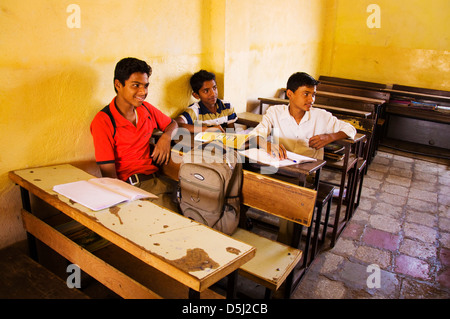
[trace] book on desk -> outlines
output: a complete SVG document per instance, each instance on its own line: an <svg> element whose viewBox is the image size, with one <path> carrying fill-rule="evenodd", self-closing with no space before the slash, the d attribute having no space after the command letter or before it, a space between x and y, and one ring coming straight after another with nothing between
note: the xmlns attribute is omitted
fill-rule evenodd
<svg viewBox="0 0 450 319"><path fill-rule="evenodd" d="M124 202L147 198L158 198L157 196L118 179L104 177L102 178L96 178L57 185L53 187L54 191L92 210L96 211L108 208Z"/></svg>
<svg viewBox="0 0 450 319"><path fill-rule="evenodd" d="M218 132L202 132L195 135L194 139L198 141L207 142L214 141L218 141L222 142L225 146L237 149L241 149L250 136L249 134L226 133Z"/></svg>
<svg viewBox="0 0 450 319"><path fill-rule="evenodd" d="M288 151L287 152L287 158L283 160L270 156L265 150L257 148L252 148L238 152L252 161L256 163L260 163L276 167L281 167L298 164L317 161L315 158L308 157Z"/></svg>

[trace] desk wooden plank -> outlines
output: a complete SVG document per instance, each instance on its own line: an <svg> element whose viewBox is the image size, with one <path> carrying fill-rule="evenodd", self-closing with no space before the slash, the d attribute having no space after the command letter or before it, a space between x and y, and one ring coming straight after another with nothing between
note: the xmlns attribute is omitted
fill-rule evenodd
<svg viewBox="0 0 450 319"><path fill-rule="evenodd" d="M245 275L252 280L265 286L270 284L269 289L277 290L281 285L292 270L298 263L303 255L296 249L271 240L251 232L239 229L233 234L233 237L253 244L257 249L257 256L240 268L245 271ZM262 278L256 277L255 273L262 275ZM284 270L287 269L286 272L276 268L279 267Z"/></svg>
<svg viewBox="0 0 450 319"><path fill-rule="evenodd" d="M244 176L242 190L242 195L243 201L246 205L299 223L309 227L315 205L316 191L308 188L302 187L266 176L252 172L244 170ZM273 189L277 189L276 193Z"/></svg>
<svg viewBox="0 0 450 319"><path fill-rule="evenodd" d="M426 93L427 89L424 89L420 90L420 87L417 91L413 91L404 89L400 90L400 89L393 88L391 89L385 89L385 91L396 95L404 95L414 97L426 98L428 99L437 100L445 102L450 102L450 97L449 95L445 95L447 91L429 90L427 91L434 91L437 93L435 94L431 94L430 92ZM404 88L406 87L401 87Z"/></svg>
<svg viewBox="0 0 450 319"><path fill-rule="evenodd" d="M32 259L20 250L12 247L8 247L0 250L0 299L4 300L7 299L88 299L89 297L78 289L72 289L68 288L66 281L56 275L43 266Z"/></svg>
<svg viewBox="0 0 450 319"><path fill-rule="evenodd" d="M368 111L359 110L342 108L342 107L331 106L318 104L314 104L314 107L324 109L332 113L338 113L348 115L354 115L358 117L368 118L371 116L372 112Z"/></svg>
<svg viewBox="0 0 450 319"><path fill-rule="evenodd" d="M246 125L248 127L255 127L261 122L263 115L249 112L241 112L243 113L238 113L238 118L237 123L240 124Z"/></svg>
<svg viewBox="0 0 450 319"><path fill-rule="evenodd" d="M316 96L320 96L332 98L338 98L350 100L354 101L358 101L366 103L371 103L379 105L380 105L386 102L385 101L381 99L377 99L373 98L359 96L346 94L336 93L335 92L321 91L318 90L316 93Z"/></svg>
<svg viewBox="0 0 450 319"><path fill-rule="evenodd" d="M288 99L278 98L258 98L259 101L265 104L275 105L280 104L285 104L285 105L289 104L289 100Z"/></svg>
<svg viewBox="0 0 450 319"><path fill-rule="evenodd" d="M363 81L351 79L335 77L321 75L319 78L320 83L326 83L332 85L337 85L346 87L363 89L367 90L376 91L380 91L384 90L387 86L386 84L377 83L373 82Z"/></svg>
<svg viewBox="0 0 450 319"><path fill-rule="evenodd" d="M118 205L116 207L96 212L55 193L52 189L54 185L80 180L92 178L92 176L70 165L54 166L10 172L9 178L56 208L113 243L145 262L197 291L203 291L210 285L224 277L252 258L256 249L246 244L235 240L230 237L145 200L136 201ZM192 264L204 264L207 260L212 267L196 268ZM173 238L179 239L174 242Z"/></svg>
<svg viewBox="0 0 450 319"><path fill-rule="evenodd" d="M367 110L360 110L353 107L343 107L331 105L321 104L314 104L313 108L314 107L324 109L333 113L335 112L338 113L368 118L372 115L372 112ZM248 112L238 113L238 118L237 122L240 124L246 125L250 127L256 123L254 122L260 122L258 115L261 115ZM348 99L349 96L341 94L336 96L332 95L338 93L327 92L323 92L326 94L320 94L324 97L330 98L338 97L342 98L345 96L348 100L357 101L363 103L368 103L367 99L368 100L373 100L370 98L357 97L350 99ZM260 102L264 104L274 105L283 104L285 105L289 104L289 100L285 99L275 98L259 98ZM348 104L353 102L347 102ZM322 103L327 103L323 101Z"/></svg>
<svg viewBox="0 0 450 319"><path fill-rule="evenodd" d="M117 270L84 249L36 217L22 209L22 217L26 230L54 250L70 261L77 264L81 268L93 277L100 281L106 286L124 298L143 299L162 299L159 295Z"/></svg>
<svg viewBox="0 0 450 319"><path fill-rule="evenodd" d="M386 113L391 114L422 120L425 120L439 123L450 124L450 112L439 111L433 110L425 110L408 106L396 104L387 104L386 109Z"/></svg>

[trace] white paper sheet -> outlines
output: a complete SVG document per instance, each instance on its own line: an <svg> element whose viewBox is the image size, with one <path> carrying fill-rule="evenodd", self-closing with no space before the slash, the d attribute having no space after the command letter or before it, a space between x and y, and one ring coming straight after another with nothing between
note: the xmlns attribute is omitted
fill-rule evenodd
<svg viewBox="0 0 450 319"><path fill-rule="evenodd" d="M53 187L54 191L74 201L95 211L111 207L125 201L130 201L142 198L157 198L157 196L119 180L110 178L95 178L97 179L86 180L57 185Z"/></svg>
<svg viewBox="0 0 450 319"><path fill-rule="evenodd" d="M252 148L244 151L239 151L239 153L245 156L251 160L251 161L278 167L293 165L307 162L311 162L316 161L316 159L304 156L288 151L287 152L287 159L283 160L280 160L271 156L264 150L255 148Z"/></svg>

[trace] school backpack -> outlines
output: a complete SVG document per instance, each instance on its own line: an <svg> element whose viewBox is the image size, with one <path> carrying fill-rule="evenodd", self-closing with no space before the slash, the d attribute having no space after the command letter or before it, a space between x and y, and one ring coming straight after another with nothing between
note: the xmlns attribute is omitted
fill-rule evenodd
<svg viewBox="0 0 450 319"><path fill-rule="evenodd" d="M240 212L240 195L242 183L242 162L237 151L231 148L227 148L220 142L213 142L201 144L184 155L180 166L179 177L178 199L181 211L183 215L229 235L233 233L239 224Z"/></svg>

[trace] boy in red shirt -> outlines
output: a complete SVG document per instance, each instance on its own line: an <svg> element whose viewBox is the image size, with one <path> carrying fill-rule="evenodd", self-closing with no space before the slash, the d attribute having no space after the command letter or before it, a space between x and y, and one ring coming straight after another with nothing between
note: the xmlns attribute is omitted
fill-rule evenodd
<svg viewBox="0 0 450 319"><path fill-rule="evenodd" d="M174 186L171 181L155 174L159 171L157 165L164 165L168 163L170 156L172 135L177 129L177 123L150 104L144 101L148 94L149 78L153 69L145 62L134 58L125 58L117 63L114 75L114 87L117 94L110 104L95 116L90 127L94 142L96 161L100 168L103 177L117 178L142 188L160 197L154 202L176 211L176 207L169 198ZM155 128L160 129L163 133L152 151L149 141Z"/></svg>

